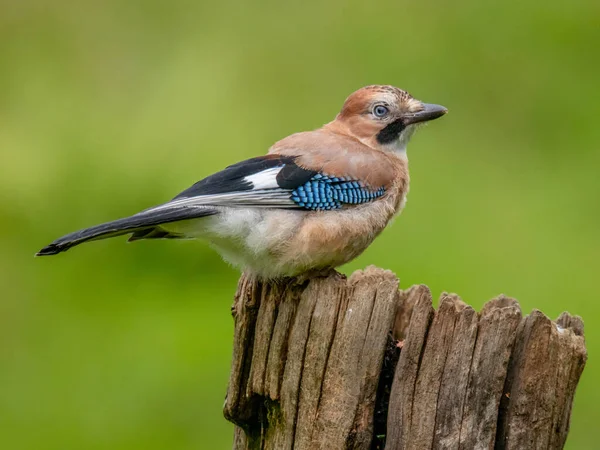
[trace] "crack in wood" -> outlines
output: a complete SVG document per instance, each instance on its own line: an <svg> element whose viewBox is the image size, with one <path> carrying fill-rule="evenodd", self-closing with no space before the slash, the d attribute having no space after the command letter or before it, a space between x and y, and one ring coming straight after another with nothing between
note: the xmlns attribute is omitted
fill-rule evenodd
<svg viewBox="0 0 600 450"><path fill-rule="evenodd" d="M291 279L271 284L241 277L232 310L235 323L232 368L224 410L225 417L236 424L233 449L289 450L322 449L478 449L563 448L566 439L575 390L587 359L581 319L564 312L554 323L537 310L523 319L517 300L502 296L489 301L478 314L455 295L442 294L438 310L433 309L430 290L422 285L398 292L398 280L391 272L371 267L353 274L349 279L334 273L299 283ZM401 351L396 345L396 339L403 341Z"/></svg>

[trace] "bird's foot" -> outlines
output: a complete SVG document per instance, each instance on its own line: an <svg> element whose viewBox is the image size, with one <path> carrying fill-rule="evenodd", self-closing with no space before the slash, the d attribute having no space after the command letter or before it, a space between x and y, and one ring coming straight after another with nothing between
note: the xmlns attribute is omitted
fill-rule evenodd
<svg viewBox="0 0 600 450"><path fill-rule="evenodd" d="M294 282L297 284L304 284L312 279L317 278L322 278L335 277L339 279L345 278L345 276L332 268L327 268L323 269L313 269L294 277Z"/></svg>

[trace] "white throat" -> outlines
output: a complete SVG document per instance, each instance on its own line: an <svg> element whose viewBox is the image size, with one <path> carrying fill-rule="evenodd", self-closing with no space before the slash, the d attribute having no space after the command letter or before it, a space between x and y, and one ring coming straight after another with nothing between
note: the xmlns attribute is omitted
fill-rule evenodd
<svg viewBox="0 0 600 450"><path fill-rule="evenodd" d="M392 152L400 158L407 160L407 146L410 139L416 130L416 128L414 125L410 125L402 131L397 139L390 143L385 146L387 150Z"/></svg>

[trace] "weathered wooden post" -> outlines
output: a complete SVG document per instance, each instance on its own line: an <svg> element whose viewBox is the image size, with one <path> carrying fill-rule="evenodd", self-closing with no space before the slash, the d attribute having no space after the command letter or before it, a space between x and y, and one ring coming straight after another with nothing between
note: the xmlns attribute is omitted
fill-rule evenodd
<svg viewBox="0 0 600 450"><path fill-rule="evenodd" d="M455 295L443 294L437 310L433 308L431 295L427 286L415 286L405 291L398 291L398 279L391 272L372 267L354 273L349 279L337 274L304 282L261 283L241 277L232 310L235 322L232 368L224 411L226 418L236 424L233 449L492 449L562 449L566 438L574 392L586 360L582 320L564 312L555 323L536 310L524 318L517 301L503 296L490 300L478 314Z"/></svg>

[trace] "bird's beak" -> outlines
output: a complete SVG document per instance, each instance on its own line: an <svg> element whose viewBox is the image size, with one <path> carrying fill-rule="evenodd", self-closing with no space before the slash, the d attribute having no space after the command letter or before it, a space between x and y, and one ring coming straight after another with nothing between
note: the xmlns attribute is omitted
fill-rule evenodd
<svg viewBox="0 0 600 450"><path fill-rule="evenodd" d="M444 115L448 112L447 108L440 105L423 103L424 109L418 112L414 113L409 113L403 116L403 121L405 125L417 123L424 122L436 119Z"/></svg>

